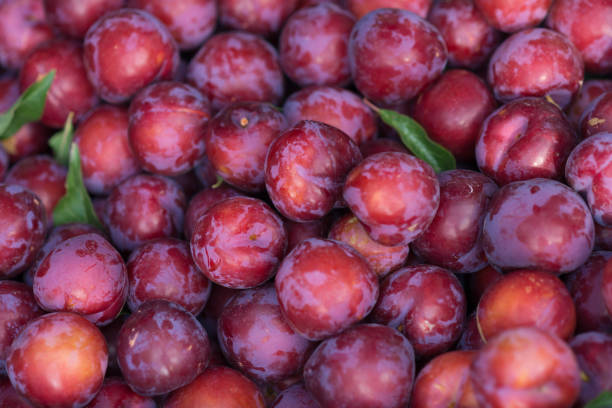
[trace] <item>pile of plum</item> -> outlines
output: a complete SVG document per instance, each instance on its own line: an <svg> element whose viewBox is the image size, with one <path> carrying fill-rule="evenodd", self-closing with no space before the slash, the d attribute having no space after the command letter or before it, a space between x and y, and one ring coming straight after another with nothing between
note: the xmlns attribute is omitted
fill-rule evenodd
<svg viewBox="0 0 612 408"><path fill-rule="evenodd" d="M14 105L49 73L55 72L40 116L0 139L0 407L181 408L532 408L583 407L605 399L612 383L612 0L0 0L0 136ZM82 223L65 210L60 222L55 207L67 193L71 171L49 151L49 137L72 121L83 183L80 196L100 223ZM455 159L439 165L440 151Z"/></svg>

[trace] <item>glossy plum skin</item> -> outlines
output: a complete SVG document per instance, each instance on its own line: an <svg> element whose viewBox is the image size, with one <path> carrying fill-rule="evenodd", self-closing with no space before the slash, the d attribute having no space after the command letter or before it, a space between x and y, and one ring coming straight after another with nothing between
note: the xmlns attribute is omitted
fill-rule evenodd
<svg viewBox="0 0 612 408"><path fill-rule="evenodd" d="M578 126L583 113L595 99L605 92L612 91L612 80L602 79L586 79L584 82L582 87L575 98L567 113L567 117L574 126Z"/></svg>
<svg viewBox="0 0 612 408"><path fill-rule="evenodd" d="M196 406L201 406L237 408L264 408L265 404L263 396L261 392L254 383L247 378L238 371L227 367L218 366L209 368L188 385L172 393L163 405L163 408L190 408Z"/></svg>
<svg viewBox="0 0 612 408"><path fill-rule="evenodd" d="M44 243L47 223L44 205L38 197L23 187L16 185L2 184L0 186L0 277L5 279L14 277L31 265L35 259L37 253Z"/></svg>
<svg viewBox="0 0 612 408"><path fill-rule="evenodd" d="M414 408L445 408L449 407L464 408L474 408L478 407L473 390L473 386L469 377L470 366L476 354L474 351L451 351L438 356L429 362L419 373L415 381L410 406Z"/></svg>
<svg viewBox="0 0 612 408"><path fill-rule="evenodd" d="M579 399L578 401L581 406L585 405L599 395L603 391L612 389L612 374L609 369L612 364L612 335L599 332L589 332L578 335L571 340L570 345L577 359L581 372L585 374L585 378L582 379Z"/></svg>
<svg viewBox="0 0 612 408"><path fill-rule="evenodd" d="M320 408L320 406L312 396L305 388L303 384L294 384L280 393L272 403L271 408Z"/></svg>
<svg viewBox="0 0 612 408"><path fill-rule="evenodd" d="M291 15L284 26L279 39L279 47L280 63L283 70L290 79L301 87L316 85L344 86L350 82L351 77L348 56L348 47L349 37L355 21L354 17L346 10L336 5L329 3L322 3L298 11Z"/></svg>
<svg viewBox="0 0 612 408"><path fill-rule="evenodd" d="M10 281L0 281L0 372L6 373L5 363L9 350L10 345L25 326L33 319L39 316L43 313L37 304L31 289L27 285L20 282Z"/></svg>
<svg viewBox="0 0 612 408"><path fill-rule="evenodd" d="M431 0L344 0L345 7L359 20L368 13L377 9L384 8L393 8L407 10L417 15L422 18L426 18L429 10L433 1Z"/></svg>
<svg viewBox="0 0 612 408"><path fill-rule="evenodd" d="M295 247L285 258L279 268L275 281L278 298L283 314L293 329L303 336L311 340L320 340L338 333L362 319L371 311L378 297L379 290L377 277L362 257L346 244L334 241L313 238L304 241Z"/></svg>
<svg viewBox="0 0 612 408"><path fill-rule="evenodd" d="M612 256L612 252L602 251L594 251L585 264L575 271L567 276L567 286L575 304L577 316L577 332L580 333L590 331L612 331L612 316L609 312L606 307L603 290L604 284L604 272L606 264Z"/></svg>
<svg viewBox="0 0 612 408"><path fill-rule="evenodd" d="M393 328L374 324L366 324L353 327L340 334L321 343L306 363L304 374L305 387L323 408L374 407L388 407L398 408L407 406L415 374L414 351L409 341Z"/></svg>
<svg viewBox="0 0 612 408"><path fill-rule="evenodd" d="M82 407L92 400L102 385L107 365L108 352L104 338L99 329L83 317L74 313L58 312L44 315L30 322L23 330L11 345L7 361L7 369L11 383L21 393L34 403L44 406Z"/></svg>
<svg viewBox="0 0 612 408"><path fill-rule="evenodd" d="M306 339L295 332L288 324L282 314L273 284L254 289L242 291L227 304L218 321L218 333L219 343L224 354L230 363L246 374L259 381L268 382L278 382L300 373L313 345Z"/></svg>
<svg viewBox="0 0 612 408"><path fill-rule="evenodd" d="M368 157L359 163L347 176L342 196L353 213L364 225L371 238L384 245L406 245L419 236L431 223L439 206L440 196L439 184L433 169L425 162L413 156L404 153L386 152Z"/></svg>
<svg viewBox="0 0 612 408"><path fill-rule="evenodd" d="M562 111L543 98L523 98L507 103L488 116L482 124L475 148L476 160L480 170L501 185L515 181L532 179L537 177L562 179L566 159L577 143L577 137L571 125L566 119Z"/></svg>
<svg viewBox="0 0 612 408"><path fill-rule="evenodd" d="M352 31L349 43L349 58L352 77L357 89L366 97L384 105L396 105L407 101L415 96L440 75L447 63L447 50L443 39L437 28L409 11L397 9L380 9L366 15L356 23ZM379 56L386 55L385 59Z"/></svg>
<svg viewBox="0 0 612 408"><path fill-rule="evenodd" d="M278 31L291 13L297 8L298 0L219 0L219 18L220 24L234 30L243 30L266 37Z"/></svg>
<svg viewBox="0 0 612 408"><path fill-rule="evenodd" d="M191 238L191 254L196 264L208 279L220 285L236 289L242 289L258 286L272 277L285 252L287 241L286 234L282 220L267 204L260 200L247 197L234 197L226 199L214 206L196 221Z"/></svg>
<svg viewBox="0 0 612 408"><path fill-rule="evenodd" d="M473 170L448 170L439 174L438 179L440 186L440 204L432 222L428 227L413 243L413 248L425 261L457 272L468 273L474 272L484 267L487 262L482 246L481 235L484 216L489 202L497 187L491 179Z"/></svg>
<svg viewBox="0 0 612 408"><path fill-rule="evenodd" d="M65 195L65 182L67 170L56 162L53 158L45 155L39 155L37 156L30 156L22 159L13 165L7 174L4 182L8 184L15 184L23 186L35 194L42 202L46 211L47 221L51 226L53 219L53 210L58 201Z"/></svg>
<svg viewBox="0 0 612 408"><path fill-rule="evenodd" d="M152 173L170 176L180 175L192 169L204 155L205 145L203 135L207 123L211 116L209 104L207 100L199 91L192 87L178 82L157 82L140 91L131 102L129 110L129 129L128 133L130 145L138 161L143 169Z"/></svg>
<svg viewBox="0 0 612 408"><path fill-rule="evenodd" d="M117 186L110 195L106 204L104 221L109 230L112 241L120 251L131 250L149 240L165 237L175 237L180 234L183 223L186 200L184 193L178 184L171 180L160 176L142 174L130 177Z"/></svg>
<svg viewBox="0 0 612 408"><path fill-rule="evenodd" d="M562 281L554 275L548 272L523 269L506 274L490 286L485 292L480 300L477 310L477 320L480 333L484 340L488 341L505 330L523 326L536 327L563 339L568 340L573 335L576 324L576 311L572 297Z"/></svg>
<svg viewBox="0 0 612 408"><path fill-rule="evenodd" d="M240 193L228 185L227 184L223 184L216 188L207 188L202 190L190 199L185 216L183 231L187 240L191 240L194 227L198 219L202 216L213 206L222 200L240 195Z"/></svg>
<svg viewBox="0 0 612 408"><path fill-rule="evenodd" d="M128 291L128 283L126 267L119 253L100 235L95 233L78 235L59 243L38 265L34 274L33 287L34 296L43 309L50 311L62 311L79 313L96 325L107 325L117 316L126 300Z"/></svg>
<svg viewBox="0 0 612 408"><path fill-rule="evenodd" d="M483 80L476 75L466 70L448 70L433 85L420 94L413 108L413 118L423 126L427 132L429 137L451 151L458 160L470 161L474 160L474 149L482 122L492 113L496 106L495 99Z"/></svg>
<svg viewBox="0 0 612 408"><path fill-rule="evenodd" d="M22 93L32 84L52 70L57 70L53 82L48 92L43 114L40 120L45 125L56 128L63 127L70 112L74 113L75 120L79 120L85 113L95 106L98 101L96 91L88 79L83 60L83 50L80 44L69 40L57 39L43 44L29 54L20 72L20 89Z"/></svg>
<svg viewBox="0 0 612 408"><path fill-rule="evenodd" d="M195 48L202 44L214 31L218 12L217 7L217 2L214 0L184 0L169 2L162 0L128 0L127 7L139 8L145 10L155 16L165 24L181 50L190 50Z"/></svg>
<svg viewBox="0 0 612 408"><path fill-rule="evenodd" d="M434 2L427 20L434 25L440 32L448 48L448 61L451 66L464 67L475 69L481 67L488 59L501 40L501 34L490 25L474 4L473 0L449 0Z"/></svg>
<svg viewBox="0 0 612 408"><path fill-rule="evenodd" d="M90 27L84 41L84 61L88 76L100 97L109 103L120 103L126 101L142 88L155 81L172 79L179 63L178 49L168 29L156 18L144 11L137 9L122 9L106 14ZM140 58L133 58L137 54Z"/></svg>
<svg viewBox="0 0 612 408"><path fill-rule="evenodd" d="M476 306L487 289L504 275L500 270L488 264L487 266L474 273L470 274L468 280L468 285L469 301L475 306Z"/></svg>
<svg viewBox="0 0 612 408"><path fill-rule="evenodd" d="M239 189L249 192L258 192L265 189L264 171L266 155L270 144L288 127L286 117L270 104L258 102L236 102L219 111L205 129L204 138L207 148L206 154L217 173L223 180Z"/></svg>
<svg viewBox="0 0 612 408"><path fill-rule="evenodd" d="M217 111L236 101L251 101L266 102L277 104L280 100L284 92L284 86L282 72L279 65L277 51L267 42L258 36L244 32L227 32L214 35L202 46L190 62L187 68L187 82L194 86L204 94L210 101L213 111Z"/></svg>
<svg viewBox="0 0 612 408"><path fill-rule="evenodd" d="M156 408L155 401L151 398L136 394L122 379L116 378L107 378L99 392L86 408L104 408L115 407L138 408Z"/></svg>
<svg viewBox="0 0 612 408"><path fill-rule="evenodd" d="M488 342L476 356L471 368L470 375L479 406L498 408L515 406L570 407L577 399L580 389L580 375L576 358L567 344L556 336L536 328L524 327L506 331Z"/></svg>
<svg viewBox="0 0 612 408"><path fill-rule="evenodd" d="M534 0L517 2L510 0L474 0L475 5L488 21L492 25L499 30L510 33L516 32L531 27L537 26L546 16L553 0Z"/></svg>
<svg viewBox="0 0 612 408"><path fill-rule="evenodd" d="M20 69L29 53L39 45L53 38L53 31L51 25L46 21L45 8L43 0L5 0L0 5L0 65L12 69Z"/></svg>
<svg viewBox="0 0 612 408"><path fill-rule="evenodd" d="M402 268L387 276L381 283L380 296L376 305L369 318L373 322L396 327L404 333L414 348L417 358L429 358L446 351L459 339L466 316L466 298L462 287L458 279L447 270L432 265L416 265Z"/></svg>
<svg viewBox="0 0 612 408"><path fill-rule="evenodd" d="M141 304L149 300L161 299L176 303L195 316L202 311L210 295L212 284L205 278L192 260L188 243L174 238L160 238L146 243L134 250L127 261L127 267L129 287L127 303L131 311L135 312Z"/></svg>
<svg viewBox="0 0 612 408"><path fill-rule="evenodd" d="M108 364L106 376L120 376L121 374L117 359L117 346L120 330L123 325L129 316L126 314L120 314L109 324L100 328L101 331L105 338L108 348Z"/></svg>
<svg viewBox="0 0 612 408"><path fill-rule="evenodd" d="M285 220L284 224L287 232L288 243L287 248L287 252L291 251L294 248L301 242L311 238L324 238L328 229L327 220L325 219L308 222L296 222L288 220Z"/></svg>
<svg viewBox="0 0 612 408"><path fill-rule="evenodd" d="M580 127L581 137L586 138L592 136L598 133L608 132L612 132L612 89L607 91L594 100L590 106L585 110L580 121Z"/></svg>
<svg viewBox="0 0 612 408"><path fill-rule="evenodd" d="M334 240L346 243L362 255L367 262L374 273L381 278L403 265L409 254L410 249L408 245L392 246L388 246L382 245L371 239L363 226L353 214L348 214L335 222L331 227L328 238Z"/></svg>
<svg viewBox="0 0 612 408"><path fill-rule="evenodd" d="M140 395L149 396L162 395L189 384L207 367L210 357L210 346L207 334L195 317L176 304L161 300L145 302L126 321L120 331L117 345L118 361L123 376L130 387Z"/></svg>
<svg viewBox="0 0 612 408"><path fill-rule="evenodd" d="M128 135L129 118L127 109L119 106L102 105L89 112L76 128L74 141L79 148L83 176L85 185L89 192L96 194L109 194L115 186L127 178L139 172L140 167L129 144Z"/></svg>
<svg viewBox="0 0 612 408"><path fill-rule="evenodd" d="M565 171L568 184L585 197L595 221L602 226L612 227L612 182L611 178L612 172L612 165L609 158L612 153L612 132L604 132L588 138L579 144L571 153L567 161Z"/></svg>
<svg viewBox="0 0 612 408"><path fill-rule="evenodd" d="M580 52L585 64L587 71L604 75L612 73L612 39L609 34L612 24L612 4L605 0L556 0L552 6L547 21L547 25L557 31L567 36Z"/></svg>
<svg viewBox="0 0 612 408"><path fill-rule="evenodd" d="M121 8L124 4L124 0L44 0L45 8L48 20L64 34L75 38L82 39L91 25L106 13Z"/></svg>
<svg viewBox="0 0 612 408"><path fill-rule="evenodd" d="M357 145L344 133L338 129L320 122L305 120L288 129L272 142L269 148L265 164L265 182L267 191L271 200L278 211L287 218L294 221L303 222L320 219L337 206L341 197L342 186L347 174L362 158Z"/></svg>
<svg viewBox="0 0 612 408"><path fill-rule="evenodd" d="M476 314L475 312L469 316L465 322L463 331L459 340L456 345L457 350L478 350L484 346L484 342L479 332L477 323Z"/></svg>
<svg viewBox="0 0 612 408"><path fill-rule="evenodd" d="M544 179L531 179L533 180L515 182L502 187L493 197L486 215L483 230L483 244L485 252L490 263L505 270L523 268L530 268L546 270L559 274L574 270L586 261L594 246L594 225L589 209L580 196L568 187L556 181Z"/></svg>
<svg viewBox="0 0 612 408"><path fill-rule="evenodd" d="M24 397L18 393L15 389L11 384L8 377L0 377L0 406L6 407L17 408L35 408L33 404Z"/></svg>
<svg viewBox="0 0 612 408"><path fill-rule="evenodd" d="M313 86L304 88L290 95L285 102L283 109L290 126L293 126L302 120L310 120L322 122L341 130L345 133L358 145L375 138L377 134L377 119L375 115L359 96L349 90L337 87L319 86Z"/></svg>
<svg viewBox="0 0 612 408"><path fill-rule="evenodd" d="M580 54L574 45L564 36L554 31L542 28L534 28L521 31L506 39L494 52L489 62L487 77L497 99L503 102L507 102L521 97L532 96L548 96L563 109L568 106L581 87L584 74L584 67Z"/></svg>

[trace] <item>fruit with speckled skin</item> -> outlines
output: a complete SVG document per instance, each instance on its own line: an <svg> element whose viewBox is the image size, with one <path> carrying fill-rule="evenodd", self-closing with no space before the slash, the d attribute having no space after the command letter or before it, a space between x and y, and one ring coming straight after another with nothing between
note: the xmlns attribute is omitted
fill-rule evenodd
<svg viewBox="0 0 612 408"><path fill-rule="evenodd" d="M595 221L602 226L612 227L612 165L609 160L612 153L612 133L600 133L583 141L573 150L568 159L565 170L567 183L585 197Z"/></svg>
<svg viewBox="0 0 612 408"><path fill-rule="evenodd" d="M50 227L53 222L53 210L55 206L65 193L65 185L67 170L56 162L52 157L44 155L26 157L15 163L10 169L5 178L4 183L20 185L28 189L40 198L46 210L47 221Z"/></svg>
<svg viewBox="0 0 612 408"><path fill-rule="evenodd" d="M580 130L582 138L587 138L599 133L607 132L612 133L612 88L595 99L585 110L580 120Z"/></svg>
<svg viewBox="0 0 612 408"><path fill-rule="evenodd" d="M88 29L101 17L108 12L121 8L124 4L125 0L44 0L45 8L48 20L64 34L80 39L84 37Z"/></svg>
<svg viewBox="0 0 612 408"><path fill-rule="evenodd" d="M357 146L345 133L338 129L320 122L305 120L298 123L281 134L269 147L265 165L265 180L267 192L276 209L284 216L294 221L303 222L320 219L336 207L342 206L341 199L342 186L347 174L362 158L361 154Z"/></svg>
<svg viewBox="0 0 612 408"><path fill-rule="evenodd" d="M107 365L108 353L104 337L97 327L80 315L67 312L48 313L31 321L23 330L11 345L7 361L7 369L12 385L32 402L44 406L82 407L92 400L102 385Z"/></svg>
<svg viewBox="0 0 612 408"><path fill-rule="evenodd" d="M479 406L498 408L513 406L531 406L570 407L577 399L580 389L580 373L576 358L568 344L554 335L536 328L524 327L505 331L491 340L480 350L471 366L470 375Z"/></svg>
<svg viewBox="0 0 612 408"><path fill-rule="evenodd" d="M196 264L208 279L217 284L235 289L243 289L258 286L271 278L284 255L287 243L286 233L281 218L263 201L247 197L232 197L222 201L208 210L202 217L197 220L192 233L191 244L191 254Z"/></svg>
<svg viewBox="0 0 612 408"><path fill-rule="evenodd" d="M106 14L90 27L84 41L84 61L88 76L100 97L109 103L119 103L127 101L142 88L155 81L172 79L179 64L178 48L166 26L149 13L138 9L121 9ZM133 55L143 56L138 58Z"/></svg>
<svg viewBox="0 0 612 408"><path fill-rule="evenodd" d="M581 87L584 75L584 68L581 56L575 46L563 35L551 30L542 28L533 28L521 31L506 39L494 52L489 62L487 77L497 99L503 102L507 102L521 97L532 96L548 96L563 109L568 106Z"/></svg>
<svg viewBox="0 0 612 408"><path fill-rule="evenodd" d="M371 238L384 245L406 245L418 237L431 223L439 206L440 196L439 184L433 169L425 162L413 156L404 153L384 152L366 158L349 173L344 186L343 197L351 210L364 225Z"/></svg>
<svg viewBox="0 0 612 408"><path fill-rule="evenodd" d="M297 8L298 0L219 0L219 18L220 24L229 28L236 30L243 30L267 37L278 31L292 12Z"/></svg>
<svg viewBox="0 0 612 408"><path fill-rule="evenodd" d="M5 278L12 278L30 266L34 261L38 251L44 244L47 223L46 214L43 202L33 193L21 186L6 184L0 184L0 277Z"/></svg>
<svg viewBox="0 0 612 408"><path fill-rule="evenodd" d="M155 16L165 24L177 43L181 50L190 50L195 48L202 44L213 32L215 28L218 13L216 0L175 0L171 2L163 0L128 0L127 6L145 10Z"/></svg>
<svg viewBox="0 0 612 408"><path fill-rule="evenodd" d="M37 46L53 38L53 30L50 24L46 20L44 0L5 0L0 5L0 65L4 66L10 69L19 69L22 65L29 53L33 51Z"/></svg>
<svg viewBox="0 0 612 408"><path fill-rule="evenodd" d="M115 248L98 233L89 233L75 236L60 243L38 264L34 274L33 285L34 296L43 309L49 311L62 311L79 313L96 325L105 325L115 319L126 301L128 290L128 281L125 263Z"/></svg>
<svg viewBox="0 0 612 408"><path fill-rule="evenodd" d="M576 324L576 310L571 296L568 290L560 279L551 273L534 270L523 269L504 275L487 289L478 303L477 312L477 320L480 333L484 340L488 341L505 330L513 328L526 326L538 328L567 340L573 335Z"/></svg>
<svg viewBox="0 0 612 408"><path fill-rule="evenodd" d="M556 181L544 179L533 179L511 183L501 188L493 197L486 215L483 230L483 244L485 252L490 263L505 270L524 268L542 269L558 274L568 272L577 268L587 260L594 246L594 225L589 209L580 196L568 187Z"/></svg>
<svg viewBox="0 0 612 408"><path fill-rule="evenodd" d="M131 102L129 109L129 125L128 136L131 148L140 165L144 170L157 174L172 176L183 174L192 169L204 155L205 147L204 134L208 121L211 116L209 104L205 97L193 87L177 82L157 82L140 91Z"/></svg>
<svg viewBox="0 0 612 408"><path fill-rule="evenodd" d="M447 61L447 49L441 34L434 26L409 11L397 9L379 9L368 14L357 22L352 31L349 44L349 58L352 77L356 87L365 97L384 105L395 105L408 101L419 93L442 73Z"/></svg>
<svg viewBox="0 0 612 408"><path fill-rule="evenodd" d="M261 392L255 384L238 371L224 366L218 366L209 368L192 382L184 387L172 393L165 402L163 408L191 408L195 406L226 407L255 408L263 408L266 406Z"/></svg>
<svg viewBox="0 0 612 408"><path fill-rule="evenodd" d="M377 9L384 8L393 8L407 10L417 15L422 18L426 18L430 7L432 3L432 0L345 0L345 6L358 20L365 16L368 13Z"/></svg>
<svg viewBox="0 0 612 408"><path fill-rule="evenodd" d="M210 121L203 134L207 149L206 155L218 174L223 180L239 189L249 192L258 192L265 189L264 170L267 151L271 143L288 127L286 117L273 106L267 103L257 102L237 102L228 106L216 114L214 118Z"/></svg>
<svg viewBox="0 0 612 408"><path fill-rule="evenodd" d="M575 271L568 275L566 283L574 302L577 316L577 332L579 333L596 330L599 331L608 331L612 330L612 316L606 307L604 293L605 284L604 279L606 263L612 258L612 252L604 251L594 251L589 258L586 263Z"/></svg>
<svg viewBox="0 0 612 408"><path fill-rule="evenodd" d="M378 407L400 408L408 405L415 374L414 351L409 341L393 328L374 324L366 324L354 327L321 343L309 359L304 370L304 379L306 388L323 408Z"/></svg>
<svg viewBox="0 0 612 408"><path fill-rule="evenodd" d="M582 88L581 88L567 112L567 117L574 126L578 126L583 113L595 99L605 92L612 91L612 80L600 79L589 79L584 81Z"/></svg>
<svg viewBox="0 0 612 408"><path fill-rule="evenodd" d="M487 175L500 185L515 181L532 179L536 177L562 179L566 160L578 141L575 132L561 110L552 104L541 98L521 98L504 105L488 116L482 124L476 144L476 160L481 172Z"/></svg>
<svg viewBox="0 0 612 408"><path fill-rule="evenodd" d="M184 216L187 204L184 193L177 183L165 177L145 174L138 174L127 179L114 188L107 200L103 221L108 228L112 242L121 251L132 250L149 240L165 237L178 237L181 232Z"/></svg>
<svg viewBox="0 0 612 408"><path fill-rule="evenodd" d="M79 148L84 182L89 192L96 194L109 194L114 187L129 177L139 172L140 167L129 144L128 135L129 116L126 108L112 105L101 105L88 113L77 127L74 136L74 141Z"/></svg>
<svg viewBox="0 0 612 408"><path fill-rule="evenodd" d="M207 188L202 190L192 197L189 203L185 216L184 224L183 228L185 237L189 241L193 234L193 229L198 219L206 213L212 206L225 199L240 195L240 193L228 185L227 184L223 184L216 188Z"/></svg>
<svg viewBox="0 0 612 408"><path fill-rule="evenodd" d="M434 2L427 20L432 23L440 32L448 48L448 62L452 66L476 69L486 62L501 40L501 34L490 25L474 4L473 0L448 0Z"/></svg>
<svg viewBox="0 0 612 408"><path fill-rule="evenodd" d="M447 350L459 339L466 316L466 298L462 287L459 281L451 272L435 266L427 265L417 265L404 267L387 276L381 283L380 297L369 319L374 322L399 328L413 345L417 358L430 358Z"/></svg>
<svg viewBox="0 0 612 408"><path fill-rule="evenodd" d="M253 34L242 32L227 32L214 35L202 46L190 62L187 68L187 82L201 91L210 101L213 111L217 111L236 101L247 101L268 102L274 104L280 102L284 92L284 86L282 72L278 62L278 53L272 45L263 39Z"/></svg>
<svg viewBox="0 0 612 408"><path fill-rule="evenodd" d="M340 7L330 3L323 3L299 10L288 19L280 35L279 46L280 63L283 70L290 79L302 87L313 85L332 85L343 86L348 84L351 79L348 56L348 48L349 36L355 22L354 17L347 11Z"/></svg>
<svg viewBox="0 0 612 408"><path fill-rule="evenodd" d="M413 107L413 118L423 126L429 137L446 148L460 161L472 161L474 157L474 149L481 125L484 120L496 108L496 102L491 92L482 79L475 74L465 70L448 70L435 83L419 95Z"/></svg>
<svg viewBox="0 0 612 408"><path fill-rule="evenodd" d="M609 33L612 28L612 4L606 0L556 0L552 6L546 22L549 27L567 36L580 52L585 64L587 71L603 75L612 73L612 38Z"/></svg>
<svg viewBox="0 0 612 408"><path fill-rule="evenodd" d="M124 378L130 387L140 395L149 396L162 395L189 384L206 369L210 358L211 350L207 334L195 317L176 304L161 300L145 302L126 320L119 333L117 348L118 363Z"/></svg>
<svg viewBox="0 0 612 408"><path fill-rule="evenodd" d="M210 295L212 284L205 278L192 260L188 243L174 238L161 238L146 243L134 250L127 261L127 267L129 287L127 303L131 311L135 312L142 303L151 300L161 299L176 303L195 316L202 311Z"/></svg>
<svg viewBox="0 0 612 408"><path fill-rule="evenodd" d="M420 371L415 381L411 401L411 408L446 408L450 407L461 408L478 408L469 374L470 366L476 355L475 351L450 351L434 358Z"/></svg>
<svg viewBox="0 0 612 408"><path fill-rule="evenodd" d="M491 179L480 173L474 171L461 169L442 172L438 176L440 187L440 204L432 222L424 232L413 243L413 248L426 262L450 269L457 272L468 273L474 272L484 267L487 262L482 246L481 234L484 217L488 204L497 187Z"/></svg>
<svg viewBox="0 0 612 408"><path fill-rule="evenodd" d="M505 32L516 32L526 28L537 26L546 16L554 0L525 0L521 1L505 0L475 0L475 6L494 27Z"/></svg>
<svg viewBox="0 0 612 408"><path fill-rule="evenodd" d="M300 243L286 256L279 268L275 281L276 290L283 314L293 328L301 335L311 340L320 340L338 333L367 316L374 306L379 293L378 279L366 262L355 250L340 242L313 238Z"/></svg>
<svg viewBox="0 0 612 408"><path fill-rule="evenodd" d="M218 338L223 353L231 364L256 380L271 383L278 382L299 374L312 348L313 344L293 330L282 315L273 284L257 288L240 292L226 305L218 321Z"/></svg>
<svg viewBox="0 0 612 408"><path fill-rule="evenodd" d="M332 226L329 233L329 239L340 241L349 245L362 255L376 275L381 278L403 265L409 254L410 249L408 245L390 246L382 245L370 238L365 229L355 216L351 214L348 214L337 220Z"/></svg>

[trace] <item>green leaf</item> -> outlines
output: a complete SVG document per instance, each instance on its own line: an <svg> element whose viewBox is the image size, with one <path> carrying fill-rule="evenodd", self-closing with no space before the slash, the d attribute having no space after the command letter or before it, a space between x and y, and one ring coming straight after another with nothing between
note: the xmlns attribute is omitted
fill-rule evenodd
<svg viewBox="0 0 612 408"><path fill-rule="evenodd" d="M604 391L598 396L594 399L589 402L585 407L586 408L612 408L612 391Z"/></svg>
<svg viewBox="0 0 612 408"><path fill-rule="evenodd" d="M57 162L64 166L68 166L71 147L74 134L73 129L73 123L74 113L70 112L64 126L63 130L56 133L49 139L49 144L54 154L54 156Z"/></svg>
<svg viewBox="0 0 612 408"><path fill-rule="evenodd" d="M456 168L456 161L451 152L429 138L425 130L420 124L410 117L391 110L380 109L365 99L365 103L376 112L385 123L396 130L405 146L417 157L423 160L432 166L435 171L439 172Z"/></svg>
<svg viewBox="0 0 612 408"><path fill-rule="evenodd" d="M103 230L103 227L95 212L92 202L84 185L81 167L81 161L78 146L73 142L70 149L68 172L66 180L66 193L55 206L53 213L54 224L59 225L71 223L86 223Z"/></svg>
<svg viewBox="0 0 612 408"><path fill-rule="evenodd" d="M8 110L0 115L0 139L4 139L8 138L14 134L25 124L39 120L41 118L45 105L47 93L53 81L56 71L51 69L51 71L28 87Z"/></svg>

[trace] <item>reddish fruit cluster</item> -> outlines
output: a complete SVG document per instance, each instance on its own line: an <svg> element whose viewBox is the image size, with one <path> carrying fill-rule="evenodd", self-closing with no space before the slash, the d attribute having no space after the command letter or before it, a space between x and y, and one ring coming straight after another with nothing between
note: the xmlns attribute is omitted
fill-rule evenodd
<svg viewBox="0 0 612 408"><path fill-rule="evenodd" d="M0 0L0 114L7 112L27 88L55 69L41 117L0 142L0 407L287 408L424 408L581 407L612 386L612 2L601 0ZM50 154L48 139L72 117L75 144L79 149L83 182L102 227L78 223L56 225L55 210L70 184L71 172ZM445 149L457 159L458 167L436 165ZM390 120L388 109L413 117ZM420 130L443 149L434 151ZM0 115L0 138L7 117Z"/></svg>

